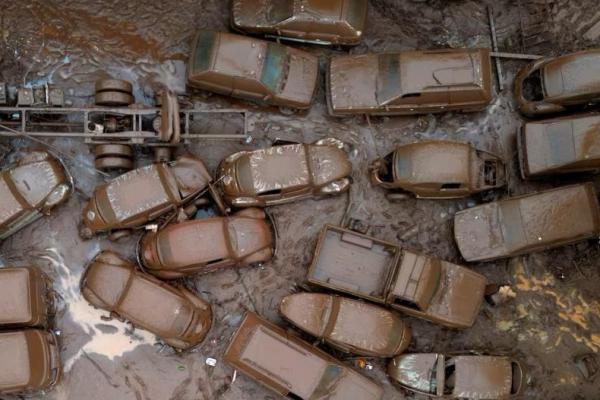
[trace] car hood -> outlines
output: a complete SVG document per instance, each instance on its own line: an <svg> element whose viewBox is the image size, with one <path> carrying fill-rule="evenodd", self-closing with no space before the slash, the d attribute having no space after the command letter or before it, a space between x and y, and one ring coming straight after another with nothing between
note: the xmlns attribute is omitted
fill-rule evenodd
<svg viewBox="0 0 600 400"><path fill-rule="evenodd" d="M308 108L312 102L315 92L317 83L319 68L318 58L308 53L290 48L288 48L289 54L289 70L287 74L287 78L282 90L278 93L278 97L294 103L294 107L303 108Z"/></svg>
<svg viewBox="0 0 600 400"><path fill-rule="evenodd" d="M500 213L498 203L490 203L484 205L471 208L457 213L454 220L454 234L457 244L462 255L467 261L473 261L500 257L508 252L503 236L502 230Z"/></svg>
<svg viewBox="0 0 600 400"><path fill-rule="evenodd" d="M330 62L329 70L330 104L334 111L338 109L350 110L354 108L375 107L378 105L376 97L377 80L378 72L378 59L376 55L367 54L355 56L351 55L333 57Z"/></svg>
<svg viewBox="0 0 600 400"><path fill-rule="evenodd" d="M442 260L441 264L442 270L441 274L440 287L429 305L428 312L442 319L465 326L472 325L479 311L482 304L486 281L485 277L466 268Z"/></svg>
<svg viewBox="0 0 600 400"><path fill-rule="evenodd" d="M235 26L242 28L249 28L263 26L268 26L270 25L266 19L267 11L269 4L269 0L232 0L232 21Z"/></svg>
<svg viewBox="0 0 600 400"><path fill-rule="evenodd" d="M395 357L388 366L388 374L403 386L417 391L435 394L436 387L430 383L435 379L434 373L437 362L440 355L432 353L426 354L408 354Z"/></svg>
<svg viewBox="0 0 600 400"><path fill-rule="evenodd" d="M352 166L348 159L347 155L343 150L333 146L322 146L312 145L308 147L309 151L310 171L311 171L313 183L318 186L324 185L330 182L349 176L351 172Z"/></svg>

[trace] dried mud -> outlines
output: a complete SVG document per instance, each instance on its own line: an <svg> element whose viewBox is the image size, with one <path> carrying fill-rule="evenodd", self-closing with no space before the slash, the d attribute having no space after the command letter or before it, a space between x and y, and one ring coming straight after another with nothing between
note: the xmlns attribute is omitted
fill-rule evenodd
<svg viewBox="0 0 600 400"><path fill-rule="evenodd" d="M189 101L204 108L228 107L249 108L249 129L254 143L218 142L195 143L186 148L215 168L220 159L240 149L260 147L277 138L307 142L333 135L353 145L354 186L348 195L317 201L310 200L271 208L280 230L279 252L275 260L259 268L231 269L182 281L214 305L215 325L204 343L190 352L178 354L158 342L153 335L107 317L106 313L92 309L78 293L79 280L85 265L99 249L112 248L133 259L136 236L117 244L101 238L82 243L77 234L80 210L100 177L88 167L94 160L89 146L74 140L54 140L51 144L69 157L66 161L76 180L77 190L66 205L0 244L0 252L4 263L38 263L53 279L61 299L54 323L59 330L65 372L63 381L43 399L177 399L277 399L276 395L245 377L237 374L221 360L224 348L247 308L283 324L276 311L280 297L305 287L304 278L321 224L341 222L345 215L368 223L371 235L458 263L463 263L452 238L452 218L456 211L509 194L514 195L590 179L580 176L525 183L518 177L514 136L522 121L515 110L509 86L521 62L503 60L504 88L485 112L463 115L454 113L416 117L372 118L368 124L362 117L337 119L326 116L322 78L317 103L307 114L288 117L238 101L188 90ZM0 1L0 80L14 84L55 84L66 89L66 97L76 105L92 102L94 80L108 76L132 80L137 100L148 102L162 83L181 93L185 92L185 60L194 31L199 28L228 29L228 4L220 0L147 1ZM524 399L597 399L600 381L586 382L579 376L572 359L577 354L600 351L599 242L591 241L505 261L469 265L493 282L511 284L517 298L495 308L486 305L471 330L454 331L406 316L414 332L409 352L476 350L511 353L522 359L530 377ZM349 50L353 53L447 46L489 46L486 5L494 5L501 50L555 55L600 44L600 13L594 0L537 0L518 7L518 1L432 0L420 3L407 0L372 0L363 44ZM371 160L392 150L394 145L424 138L445 138L469 141L481 148L502 154L509 161L510 183L506 190L455 201L410 200L392 204L368 182L366 168ZM375 368L361 371L383 384L386 400L422 398L402 392L385 377L383 360L368 360ZM25 139L2 141L2 163L34 144ZM306 46L325 63L326 55L340 51ZM523 40L520 34L522 27L528 33L537 31L542 41ZM140 164L149 161L149 155L139 150ZM228 121L213 121L215 133ZM207 358L217 359L216 367L206 365ZM545 24L534 25L543 16Z"/></svg>

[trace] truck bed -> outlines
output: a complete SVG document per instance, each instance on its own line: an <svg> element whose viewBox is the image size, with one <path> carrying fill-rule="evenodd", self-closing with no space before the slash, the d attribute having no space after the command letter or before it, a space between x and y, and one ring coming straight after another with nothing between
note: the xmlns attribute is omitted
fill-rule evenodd
<svg viewBox="0 0 600 400"><path fill-rule="evenodd" d="M321 231L314 259L308 273L308 281L314 284L383 303L388 282L393 273L399 254L399 248L392 244L345 229L329 225L325 225Z"/></svg>

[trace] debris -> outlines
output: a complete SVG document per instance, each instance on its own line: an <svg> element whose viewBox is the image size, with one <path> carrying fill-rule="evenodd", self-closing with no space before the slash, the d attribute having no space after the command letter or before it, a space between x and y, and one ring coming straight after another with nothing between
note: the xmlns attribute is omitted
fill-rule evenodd
<svg viewBox="0 0 600 400"><path fill-rule="evenodd" d="M486 286L485 293L485 298L488 303L495 306L502 304L508 301L508 300L516 298L516 294L509 285L504 285L490 284Z"/></svg>
<svg viewBox="0 0 600 400"><path fill-rule="evenodd" d="M581 375L584 379L590 382L594 381L598 375L600 371L600 363L597 355L592 353L582 355L574 357L574 362L577 369Z"/></svg>
<svg viewBox="0 0 600 400"><path fill-rule="evenodd" d="M209 358L211 357L207 358L205 362L207 366L208 365L212 367L215 367L217 364L217 360L214 358Z"/></svg>

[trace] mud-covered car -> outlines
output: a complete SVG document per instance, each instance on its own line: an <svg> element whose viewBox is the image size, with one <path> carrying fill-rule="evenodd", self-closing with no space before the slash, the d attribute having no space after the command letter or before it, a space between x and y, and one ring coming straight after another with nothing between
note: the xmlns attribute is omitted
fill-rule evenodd
<svg viewBox="0 0 600 400"><path fill-rule="evenodd" d="M188 349L202 342L210 329L212 322L212 312L209 304L185 288L172 286L138 270L133 263L110 251L102 251L96 255L87 267L81 282L81 294L93 306L110 312L113 317L129 321L135 326L150 331L169 345L180 350Z"/></svg>
<svg viewBox="0 0 600 400"><path fill-rule="evenodd" d="M271 0L260 2L253 0L232 0L232 25L234 29L247 33L254 34L258 33L294 41L322 44L355 45L359 43L364 30L367 11L367 0L313 0L302 2L295 0Z"/></svg>
<svg viewBox="0 0 600 400"><path fill-rule="evenodd" d="M407 323L403 321L397 313L376 305L361 301L335 295L316 293L297 293L285 297L280 301L279 310L284 318L299 328L324 341L341 351L365 356L382 357L392 357L401 353L408 347L411 337L411 331Z"/></svg>
<svg viewBox="0 0 600 400"><path fill-rule="evenodd" d="M548 57L537 60L523 67L516 76L514 86L515 95L520 111L527 116L536 116L567 111L569 107L600 102L600 49L593 49L556 57Z"/></svg>
<svg viewBox="0 0 600 400"><path fill-rule="evenodd" d="M130 171L96 187L90 200L83 210L82 215L83 225L81 235L87 237L103 232L112 232L116 235L129 229L141 226L178 208L196 199L210 185L211 177L204 163L199 159L189 155L179 156L173 163L156 163Z"/></svg>
<svg viewBox="0 0 600 400"><path fill-rule="evenodd" d="M330 114L336 116L356 114L385 115L404 115L443 112L454 110L465 112L482 110L489 104L492 98L491 67L489 49L441 49L439 50L418 50L389 54L338 55L331 58L327 75L327 101Z"/></svg>
<svg viewBox="0 0 600 400"><path fill-rule="evenodd" d="M352 166L345 151L343 142L336 139L328 138L309 144L283 144L264 149L234 153L222 161L219 167L218 180L222 189L224 200L235 207L264 206L277 205L311 197L320 197L338 194L350 189Z"/></svg>
<svg viewBox="0 0 600 400"><path fill-rule="evenodd" d="M514 256L556 247L573 243L600 235L600 210L593 183L586 183L560 187L550 190L505 199L466 209L455 214L454 223L454 234L459 250L466 261L482 261Z"/></svg>
<svg viewBox="0 0 600 400"><path fill-rule="evenodd" d="M59 160L44 150L35 150L27 153L14 164L1 172L0 187L0 240L4 239L46 214L50 213L53 208L67 201L73 187L72 180L67 170Z"/></svg>
<svg viewBox="0 0 600 400"><path fill-rule="evenodd" d="M156 232L150 231L143 236L138 247L138 258L145 271L164 279L173 279L195 273L205 273L233 266L243 266L268 261L275 253L274 227L267 221L267 216L262 209L248 208L229 216L197 219L169 225Z"/></svg>
<svg viewBox="0 0 600 400"><path fill-rule="evenodd" d="M30 266L22 267L10 267L0 268L0 326L8 328L29 327L47 327L50 309L53 303L53 298L51 282L47 276L41 272L38 268Z"/></svg>
<svg viewBox="0 0 600 400"><path fill-rule="evenodd" d="M55 335L51 332L35 329L25 329L21 330L0 332L0 394L30 395L49 390L58 382L61 376L60 351Z"/></svg>
<svg viewBox="0 0 600 400"><path fill-rule="evenodd" d="M325 224L320 233L312 263L309 268L307 278L310 283L389 306L404 313L452 328L467 328L473 325L483 302L486 281L485 277L465 267L448 262L435 257L418 254L401 248L395 244L339 227Z"/></svg>
<svg viewBox="0 0 600 400"><path fill-rule="evenodd" d="M580 172L600 172L600 114L590 114L537 121L527 122L519 132L517 139L520 169L523 179L535 178L554 174Z"/></svg>
<svg viewBox="0 0 600 400"><path fill-rule="evenodd" d="M386 156L373 162L370 167L370 174L372 183L390 191L386 196L389 200L399 200L409 197L409 193L413 193L417 198L459 198L483 191L498 188L506 185L506 175L504 162L499 156L492 153L474 148L471 144L462 142L439 140L428 140L409 144L400 145L392 152Z"/></svg>
<svg viewBox="0 0 600 400"><path fill-rule="evenodd" d="M325 399L330 400L378 400L383 398L383 389L375 383L329 355L294 335L253 313L248 312L230 342L224 356L225 361L236 369L284 397L297 400Z"/></svg>
<svg viewBox="0 0 600 400"><path fill-rule="evenodd" d="M523 370L519 362L509 357L471 354L464 354L450 355L430 353L405 354L395 357L388 365L388 375L405 389L435 398L491 400L512 398L521 394L524 386L524 375Z"/></svg>
<svg viewBox="0 0 600 400"><path fill-rule="evenodd" d="M276 43L229 33L202 31L197 34L193 46L193 52L189 62L188 73L188 86L263 104L278 106L286 110L293 109L308 109L312 103L317 85L318 71L318 59L309 53Z"/></svg>

